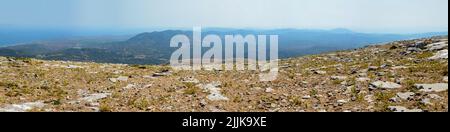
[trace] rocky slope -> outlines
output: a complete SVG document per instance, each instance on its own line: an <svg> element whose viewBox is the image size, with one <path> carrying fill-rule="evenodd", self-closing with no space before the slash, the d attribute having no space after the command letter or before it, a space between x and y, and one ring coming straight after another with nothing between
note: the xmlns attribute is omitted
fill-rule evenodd
<svg viewBox="0 0 450 132"><path fill-rule="evenodd" d="M167 66L137 65L108 64L60 61L47 61L32 59L0 57L0 111L130 111L175 112L208 111L219 112L223 111L238 112L349 112L423 112L448 111L448 37L435 37L433 38L393 42L387 44L371 46L359 49L281 60L280 65L280 74L276 80L271 82L259 82L258 74L252 71L175 71Z"/></svg>

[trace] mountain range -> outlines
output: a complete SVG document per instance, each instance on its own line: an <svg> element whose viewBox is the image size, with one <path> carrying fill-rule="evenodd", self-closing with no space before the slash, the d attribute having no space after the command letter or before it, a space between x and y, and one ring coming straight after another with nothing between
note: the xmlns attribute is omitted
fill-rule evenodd
<svg viewBox="0 0 450 132"><path fill-rule="evenodd" d="M177 49L169 47L170 39L174 36L180 34L184 34L192 38L192 31L184 30L166 30L160 31L142 33L128 39L122 38L113 38L109 37L103 38L65 39L54 41L41 41L18 45L0 48L0 56L29 57L47 60L80 61L90 62L111 63L140 64L167 64L173 51ZM213 34L219 35L222 39L226 35L247 35L251 34L256 35L279 35L279 56L282 58L294 57L333 51L358 48L373 44L384 43L393 41L420 38L441 35L447 35L449 32L438 32L406 35L392 34L375 34L354 32L346 29L322 30L290 29L262 30L244 29L246 30L234 29L205 29L202 35Z"/></svg>

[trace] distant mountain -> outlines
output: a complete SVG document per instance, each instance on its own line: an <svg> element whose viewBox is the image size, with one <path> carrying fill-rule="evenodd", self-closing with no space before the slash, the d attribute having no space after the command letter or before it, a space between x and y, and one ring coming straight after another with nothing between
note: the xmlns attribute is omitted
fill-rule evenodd
<svg viewBox="0 0 450 132"><path fill-rule="evenodd" d="M77 37L57 39L42 41L36 41L28 43L22 44L17 44L10 46L5 47L1 48L0 46L0 54L7 56L30 57L34 57L43 55L48 53L59 52L63 51L63 50L75 48L74 49L85 47L93 45L100 45L104 43L108 43L127 40L130 37L124 36L97 36L95 37Z"/></svg>
<svg viewBox="0 0 450 132"><path fill-rule="evenodd" d="M109 42L94 42L86 41L82 43L79 41L38 43L0 48L0 56L33 57L52 60L65 60L88 61L114 63L141 64L160 64L167 63L173 51L177 49L169 47L170 39L174 36L180 34L184 34L192 38L192 31L172 30L168 30L159 32L143 33L139 34L125 41ZM311 54L315 54L332 51L347 49L359 48L367 45L388 42L392 41L428 37L439 35L447 35L447 32L417 34L409 35L385 34L378 34L358 33L345 29L323 30L310 30L288 29L266 30L256 30L248 29L244 30L232 29L205 29L202 35L213 34L221 36L241 34L245 36L249 34L260 35L279 35L279 56L282 58L300 56Z"/></svg>
<svg viewBox="0 0 450 132"><path fill-rule="evenodd" d="M135 34L141 32L137 32L125 30L108 30L94 29L90 30L68 29L54 29L40 28L20 27L0 25L0 47L10 46L14 45L31 43L38 41L44 41L68 39L84 39L101 38L107 40L111 40L119 41L123 40L121 36L127 36L128 38L133 36L123 35L126 34ZM94 37L82 37L84 36L96 36Z"/></svg>

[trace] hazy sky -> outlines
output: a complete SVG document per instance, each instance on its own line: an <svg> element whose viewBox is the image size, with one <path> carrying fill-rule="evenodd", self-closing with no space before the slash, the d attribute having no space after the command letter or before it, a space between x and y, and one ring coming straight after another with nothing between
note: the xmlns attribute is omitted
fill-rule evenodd
<svg viewBox="0 0 450 132"><path fill-rule="evenodd" d="M415 32L448 31L448 0L0 0L0 25L6 25L36 27L94 28L143 28L166 27L190 27L194 26L213 27L252 28L302 28L317 29L346 28L358 31L371 32Z"/></svg>

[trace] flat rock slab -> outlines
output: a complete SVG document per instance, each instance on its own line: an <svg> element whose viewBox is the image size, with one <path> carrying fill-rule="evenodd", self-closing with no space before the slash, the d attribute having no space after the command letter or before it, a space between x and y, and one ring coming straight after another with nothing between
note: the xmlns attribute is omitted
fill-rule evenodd
<svg viewBox="0 0 450 132"><path fill-rule="evenodd" d="M435 84L418 84L414 85L420 90L418 91L425 92L443 92L448 90L448 83L437 83Z"/></svg>
<svg viewBox="0 0 450 132"><path fill-rule="evenodd" d="M441 50L445 48L446 47L448 47L448 43L446 42L440 42L436 43L430 44L426 46L430 51Z"/></svg>
<svg viewBox="0 0 450 132"><path fill-rule="evenodd" d="M432 60L447 59L448 59L448 50L440 50L442 51L437 51L439 52L435 53L436 54L428 59Z"/></svg>
<svg viewBox="0 0 450 132"><path fill-rule="evenodd" d="M375 82L370 83L370 86L374 89L397 89L402 87L402 86L396 83L392 82L377 81Z"/></svg>
<svg viewBox="0 0 450 132"><path fill-rule="evenodd" d="M413 98L415 94L416 93L410 92L407 92L403 93L397 93L397 97L398 97L403 100L409 100Z"/></svg>
<svg viewBox="0 0 450 132"><path fill-rule="evenodd" d="M44 101L40 101L36 102L31 102L20 104L15 104L7 105L6 107L2 108L0 108L0 112L26 112L32 109L37 108L42 108L46 105L42 102Z"/></svg>
<svg viewBox="0 0 450 132"><path fill-rule="evenodd" d="M94 102L99 100L102 99L106 98L112 94L110 93L98 93L94 94L91 94L85 97L78 99L78 101L90 102Z"/></svg>
<svg viewBox="0 0 450 132"><path fill-rule="evenodd" d="M405 107L401 106L389 106L388 109L394 112L423 112L423 110L419 109L409 109Z"/></svg>

